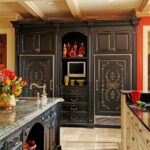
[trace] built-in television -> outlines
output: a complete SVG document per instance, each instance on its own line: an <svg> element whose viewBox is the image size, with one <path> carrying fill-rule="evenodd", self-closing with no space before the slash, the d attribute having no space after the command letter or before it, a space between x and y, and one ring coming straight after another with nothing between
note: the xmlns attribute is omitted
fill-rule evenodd
<svg viewBox="0 0 150 150"><path fill-rule="evenodd" d="M86 62L78 61L69 61L67 65L67 72L69 77L86 77Z"/></svg>

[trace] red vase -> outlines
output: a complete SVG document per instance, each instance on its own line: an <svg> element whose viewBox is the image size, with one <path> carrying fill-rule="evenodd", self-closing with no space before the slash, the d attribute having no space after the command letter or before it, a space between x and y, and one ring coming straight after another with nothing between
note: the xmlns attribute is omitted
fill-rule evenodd
<svg viewBox="0 0 150 150"><path fill-rule="evenodd" d="M132 100L133 104L135 104L137 100L138 101L139 101L141 96L141 92L137 90L136 90L132 91L132 92L128 94L129 98Z"/></svg>

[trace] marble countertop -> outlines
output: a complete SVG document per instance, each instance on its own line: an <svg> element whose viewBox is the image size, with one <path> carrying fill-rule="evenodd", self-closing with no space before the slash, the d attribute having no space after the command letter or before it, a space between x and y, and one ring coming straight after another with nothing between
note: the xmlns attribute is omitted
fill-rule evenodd
<svg viewBox="0 0 150 150"><path fill-rule="evenodd" d="M141 108L139 108L135 105L133 104L129 104L131 105L128 105L131 110L138 118L146 128L150 131L150 110L145 110Z"/></svg>
<svg viewBox="0 0 150 150"><path fill-rule="evenodd" d="M38 105L36 102L36 100L21 100L17 101L16 107L12 110L0 110L0 140L4 139L6 137L12 133L16 131L21 127L28 123L28 122L42 114L42 113L46 111L53 106L58 103L64 101L63 98L48 98L47 104L45 105Z"/></svg>
<svg viewBox="0 0 150 150"><path fill-rule="evenodd" d="M130 93L135 90L121 90L121 94L123 94L127 95L126 98L126 102L128 106L131 110L138 118L146 128L150 131L150 107L146 108L147 107L137 107L137 105L132 102L131 98L129 98L128 93ZM150 104L150 91L140 91L141 95L140 97L140 101L142 101L146 103L146 104Z"/></svg>

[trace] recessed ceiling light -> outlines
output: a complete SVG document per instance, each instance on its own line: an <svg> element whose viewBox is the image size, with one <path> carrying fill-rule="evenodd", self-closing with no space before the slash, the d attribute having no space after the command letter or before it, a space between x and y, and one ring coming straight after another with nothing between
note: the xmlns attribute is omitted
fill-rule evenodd
<svg viewBox="0 0 150 150"><path fill-rule="evenodd" d="M112 2L116 0L108 0L108 2Z"/></svg>

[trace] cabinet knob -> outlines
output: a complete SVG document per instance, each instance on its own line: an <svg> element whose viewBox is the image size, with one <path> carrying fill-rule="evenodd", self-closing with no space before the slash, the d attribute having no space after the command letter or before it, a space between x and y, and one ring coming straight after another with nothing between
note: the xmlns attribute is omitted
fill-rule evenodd
<svg viewBox="0 0 150 150"><path fill-rule="evenodd" d="M145 141L148 143L150 143L150 140L148 139Z"/></svg>
<svg viewBox="0 0 150 150"><path fill-rule="evenodd" d="M135 139L133 136L132 138L133 142Z"/></svg>
<svg viewBox="0 0 150 150"><path fill-rule="evenodd" d="M36 52L40 52L40 49L35 49Z"/></svg>
<svg viewBox="0 0 150 150"><path fill-rule="evenodd" d="M77 98L73 99L74 98L69 99L73 102L77 102L79 100Z"/></svg>
<svg viewBox="0 0 150 150"><path fill-rule="evenodd" d="M139 132L142 132L142 129L139 129Z"/></svg>
<svg viewBox="0 0 150 150"><path fill-rule="evenodd" d="M41 117L42 120L46 119L44 118L46 117Z"/></svg>
<svg viewBox="0 0 150 150"><path fill-rule="evenodd" d="M71 107L70 110L75 111L79 109L75 106L76 107Z"/></svg>

